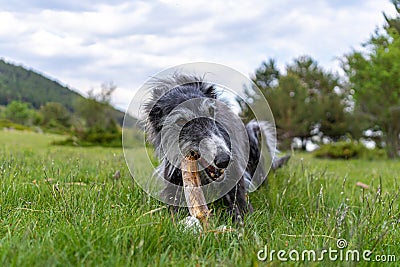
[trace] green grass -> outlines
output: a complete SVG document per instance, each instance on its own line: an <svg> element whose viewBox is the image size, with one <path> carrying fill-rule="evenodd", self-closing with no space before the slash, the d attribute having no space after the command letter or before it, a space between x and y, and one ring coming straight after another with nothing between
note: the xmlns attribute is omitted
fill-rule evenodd
<svg viewBox="0 0 400 267"><path fill-rule="evenodd" d="M268 250L314 250L318 252L328 248L337 249L336 240L343 237L348 243L348 249L373 251L372 258L376 255L395 255L400 263L400 181L400 162L355 160L343 161L317 160L306 154L295 155L286 167L270 175L268 184L250 195L255 212L245 218L245 225L243 229L237 227L235 231L222 233L211 231L198 235L184 232L176 225L179 220L184 218L184 214L172 214L164 205L145 194L131 179L121 149L92 147L88 148L49 146L51 142L65 137L22 132L4 132L0 131L0 266L199 266L257 266L272 265L269 261L258 261L257 252L266 246ZM146 177L153 171L142 167L148 156L143 149L137 149L137 174ZM298 262L290 261L288 265L355 265L355 262L330 262L327 256L323 262ZM220 225L231 224L218 209L211 221L210 230L214 230ZM356 186L356 182L367 183L369 190ZM122 177L115 181L112 176L119 169ZM274 265L280 263L275 255ZM361 260L362 265L372 264Z"/></svg>

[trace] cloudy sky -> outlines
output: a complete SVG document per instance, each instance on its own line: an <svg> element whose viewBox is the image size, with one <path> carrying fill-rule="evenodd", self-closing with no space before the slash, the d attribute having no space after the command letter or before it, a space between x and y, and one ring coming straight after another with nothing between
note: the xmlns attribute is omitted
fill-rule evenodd
<svg viewBox="0 0 400 267"><path fill-rule="evenodd" d="M302 55L312 55L324 68L335 70L338 65L336 58L356 48L369 37L376 27L384 23L382 12L392 16L395 10L389 0L285 0L211 1L197 0L191 1L157 0L153 1L115 0L71 0L67 1L55 0L0 0L0 57L10 62L19 64L40 72L84 94L92 88L98 88L102 82L113 81L118 87L113 99L113 104L122 110L126 109L135 92L149 77L166 68L185 63L197 61L216 62L230 67L250 76L263 60L274 57L281 68L295 57Z"/></svg>

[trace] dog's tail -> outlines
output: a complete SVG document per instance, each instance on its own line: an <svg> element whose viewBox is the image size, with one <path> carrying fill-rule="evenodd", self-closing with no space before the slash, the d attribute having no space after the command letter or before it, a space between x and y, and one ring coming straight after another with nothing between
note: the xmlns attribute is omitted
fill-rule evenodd
<svg viewBox="0 0 400 267"><path fill-rule="evenodd" d="M262 138L261 135L263 135L265 139L265 143L266 143L269 154L272 159L272 169L275 170L281 167L287 163L290 158L290 154L282 157L278 157L279 150L277 148L277 144L275 131L275 127L270 123L266 121L261 121L259 122L255 120L251 120L246 126L247 131L249 136L250 152L251 158L256 158L257 160L260 156L260 150Z"/></svg>
<svg viewBox="0 0 400 267"><path fill-rule="evenodd" d="M290 154L282 157L278 157L277 143L275 127L270 123L266 121L260 121L252 120L246 125L246 129L249 137L250 152L249 158L249 162L247 167L247 171L250 177L246 177L246 182L249 186L249 190L252 191L251 186L260 184L256 181L261 181L265 178L266 174L262 164L258 163L264 161L263 155L261 150L262 145L261 142L264 141L266 146L268 155L264 155L270 157L271 161L271 168L275 170L283 166L287 163L290 158Z"/></svg>

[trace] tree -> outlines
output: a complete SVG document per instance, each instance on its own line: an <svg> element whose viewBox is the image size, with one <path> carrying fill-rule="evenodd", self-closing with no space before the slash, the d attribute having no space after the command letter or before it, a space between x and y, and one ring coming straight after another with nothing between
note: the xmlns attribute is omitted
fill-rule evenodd
<svg viewBox="0 0 400 267"><path fill-rule="evenodd" d="M20 124L27 125L31 124L30 117L31 112L30 111L29 104L18 101L12 101L12 102L8 104L4 111L5 118L8 119L13 122Z"/></svg>
<svg viewBox="0 0 400 267"><path fill-rule="evenodd" d="M71 115L69 111L61 104L57 102L49 102L40 107L40 112L42 116L42 124L47 127L52 128L64 129L64 130L70 127L71 125Z"/></svg>
<svg viewBox="0 0 400 267"><path fill-rule="evenodd" d="M270 59L266 62L262 62L261 66L257 69L255 73L255 77L253 79L256 85L265 90L272 88L277 85L277 81L278 81L281 75L276 65L276 63L274 59Z"/></svg>
<svg viewBox="0 0 400 267"><path fill-rule="evenodd" d="M355 51L345 56L343 67L348 77L355 101L355 112L366 121L369 129L378 128L383 134L383 139L385 142L388 156L392 158L397 156L400 149L400 52L400 10L400 0L393 1L398 13L396 18L389 18L385 15L387 22L382 31L376 31L365 45L367 52L359 51Z"/></svg>
<svg viewBox="0 0 400 267"><path fill-rule="evenodd" d="M75 109L77 110L77 114L83 119L85 123L87 128L97 131L103 132L114 131L117 129L117 124L113 116L113 109L110 104L112 93L116 90L116 86L111 82L109 83L103 83L101 86L101 91L97 94L92 90L88 92L88 98L81 99L77 101Z"/></svg>
<svg viewBox="0 0 400 267"><path fill-rule="evenodd" d="M297 76L291 73L289 73L280 77L278 86L266 92L266 98L270 106L274 116L277 127L278 136L282 143L286 141L286 145L290 145L293 138L297 137L304 141L304 149L306 144L305 140L311 136L311 130L315 121L311 119L313 115L312 108L313 108L312 103L308 101L308 89Z"/></svg>
<svg viewBox="0 0 400 267"><path fill-rule="evenodd" d="M347 92L343 89L338 76L326 71L320 67L315 60L307 56L296 58L293 63L286 66L285 75L278 71L274 60L270 60L262 63L261 67L256 70L253 80L267 100L269 104L274 116L279 138L289 146L294 137L301 138L304 150L308 139L317 132L336 140L347 133L348 114L345 112L346 104L344 100ZM251 109L257 109L264 108L258 96L251 92L245 92L248 97L247 102L251 103ZM251 118L252 114L251 110L241 102L242 114L245 118Z"/></svg>
<svg viewBox="0 0 400 267"><path fill-rule="evenodd" d="M112 83L102 83L100 93L96 94L91 90L88 94L88 98L80 99L76 104L77 115L83 120L83 128L76 128L75 132L80 140L84 142L99 145L121 145L121 132L116 121L115 122L114 116L115 112L110 103L112 94L116 90L116 86ZM79 123L75 124L79 126Z"/></svg>
<svg viewBox="0 0 400 267"><path fill-rule="evenodd" d="M277 86L280 73L276 65L275 60L270 59L266 62L262 62L261 66L255 71L255 75L252 80L261 90L264 97L266 96L268 91L271 90ZM252 110L258 109L265 110L264 103L262 100L260 103L260 96L256 94L256 90L253 88L247 88L243 88L246 99L243 99L239 97L235 98L237 102L241 108L241 116L244 121L247 122L254 119L254 114ZM257 114L261 114L264 112L260 112ZM260 119L266 119L264 118L257 118Z"/></svg>
<svg viewBox="0 0 400 267"><path fill-rule="evenodd" d="M392 28L390 29L397 31L400 35L400 23L399 16L395 17L396 18L391 18L385 15L387 14L383 13L385 19L388 25L386 25L386 28ZM392 0L393 5L394 5L396 10L399 15L400 13L400 0Z"/></svg>
<svg viewBox="0 0 400 267"><path fill-rule="evenodd" d="M328 72L321 68L315 60L308 56L303 56L296 59L295 60L293 65L288 66L287 72L296 75L305 85L308 92L306 102L308 102L309 120L312 120L310 127L314 128L314 130L318 130L319 134L323 136L328 137L334 141L337 141L348 132L348 118L350 114L345 112L346 108L347 108L345 100L347 96L347 92L341 83L338 75Z"/></svg>

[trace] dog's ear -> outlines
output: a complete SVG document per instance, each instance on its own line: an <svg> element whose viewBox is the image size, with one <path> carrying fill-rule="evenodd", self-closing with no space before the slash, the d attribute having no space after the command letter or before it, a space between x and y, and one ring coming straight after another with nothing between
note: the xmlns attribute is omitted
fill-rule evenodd
<svg viewBox="0 0 400 267"><path fill-rule="evenodd" d="M161 118L163 114L162 113L163 111L159 102L164 95L165 95L167 91L165 87L156 86L152 89L151 94L151 99L146 105L146 111L150 119L157 119Z"/></svg>
<svg viewBox="0 0 400 267"><path fill-rule="evenodd" d="M217 97L216 89L214 85L210 85L203 82L200 88L200 89L207 97L211 98L216 99Z"/></svg>
<svg viewBox="0 0 400 267"><path fill-rule="evenodd" d="M160 124L160 119L161 119L163 115L163 111L158 102L158 100L151 108L148 112L148 119L153 126L155 131L160 131L162 127L158 124Z"/></svg>
<svg viewBox="0 0 400 267"><path fill-rule="evenodd" d="M152 97L154 101L156 101L160 99L168 90L166 88L162 87L154 87L152 91Z"/></svg>
<svg viewBox="0 0 400 267"><path fill-rule="evenodd" d="M152 131L157 132L161 129L159 129L160 119L162 118L163 112L159 102L160 95L162 94L161 90L159 90L153 89L152 94L152 98L148 102L144 104L144 111L146 116L147 124L149 128L148 129Z"/></svg>

